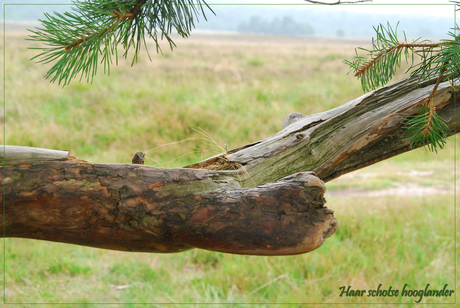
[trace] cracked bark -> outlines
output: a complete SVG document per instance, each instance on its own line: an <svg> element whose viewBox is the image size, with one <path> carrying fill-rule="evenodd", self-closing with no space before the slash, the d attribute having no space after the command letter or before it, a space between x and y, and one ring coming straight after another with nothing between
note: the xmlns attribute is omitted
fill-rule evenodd
<svg viewBox="0 0 460 308"><path fill-rule="evenodd" d="M242 186L246 187L274 181L295 172L312 171L322 180L326 182L345 174L400 154L412 150L403 127L408 117L417 113L423 99L429 96L437 79L436 77L421 83L416 79L406 78L393 83L326 112L303 116L296 112L287 117L281 131L263 140L229 151L227 164L219 164L217 156L186 167L216 170L224 169L230 166L239 165L245 167L246 175L238 178ZM454 100L451 83L447 81L440 84L434 97L434 104L438 113L446 122L452 135L459 132L460 110Z"/></svg>
<svg viewBox="0 0 460 308"><path fill-rule="evenodd" d="M229 253L264 255L278 255L304 253L317 248L337 230L338 224L331 211L324 206L324 184L311 173L298 173L276 182L249 189L231 188L231 178L225 180L217 172L208 170L174 169L166 170L138 165L107 165L78 162L52 161L26 165L6 165L6 177L2 180L6 184L5 207L5 236L39 239L127 251L160 252L181 252L195 247Z"/></svg>
<svg viewBox="0 0 460 308"><path fill-rule="evenodd" d="M68 152L5 146L3 159L6 165L0 177L5 188L0 197L6 208L0 219L4 222L5 236L39 239L117 250L170 253L196 248L230 253L264 255L283 255L304 253L320 247L339 227L332 211L324 206L325 182L347 173L402 153L411 150L402 127L407 117L416 113L422 100L430 94L436 79L419 83L415 80L405 79L365 95L330 111L312 115L291 114L286 119L281 131L268 138L230 151L224 157L220 155L187 167L168 170L133 164L92 164L70 156ZM447 82L440 84L433 101L440 115L446 121L453 135L458 132L460 115L452 96L452 86Z"/></svg>

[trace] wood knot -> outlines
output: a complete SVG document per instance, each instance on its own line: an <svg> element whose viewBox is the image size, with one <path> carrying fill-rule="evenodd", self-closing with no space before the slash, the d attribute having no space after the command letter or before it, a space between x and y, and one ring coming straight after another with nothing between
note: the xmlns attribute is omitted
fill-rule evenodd
<svg viewBox="0 0 460 308"><path fill-rule="evenodd" d="M294 112L295 113L290 113L287 117L286 115L285 121L282 127L282 129L284 129L288 126L306 117L306 116L300 113Z"/></svg>

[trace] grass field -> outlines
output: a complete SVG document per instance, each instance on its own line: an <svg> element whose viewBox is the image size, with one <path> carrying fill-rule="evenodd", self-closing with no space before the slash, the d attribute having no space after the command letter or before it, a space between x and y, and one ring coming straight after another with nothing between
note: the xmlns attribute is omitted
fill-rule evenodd
<svg viewBox="0 0 460 308"><path fill-rule="evenodd" d="M318 250L304 255L281 257L241 256L196 250L170 255L120 252L23 239L7 239L1 244L5 250L5 294L7 303L27 303L20 306L28 307L35 303L173 303L261 303L260 307L271 307L269 303L336 303L336 307L350 307L349 303L414 303L414 297L340 297L340 286L351 287L355 290L384 289L424 289L428 283L432 289L455 288L454 198L453 187L457 178L453 170L457 154L453 137L444 150L437 155L421 149L407 153L327 183L326 200L340 223L340 229ZM177 40L178 48L173 52L166 50L163 56L152 54L152 62L143 54L132 69L129 61L121 60L119 67L113 67L109 77L99 72L92 84L75 81L64 89L41 78L49 67L29 62L34 53L22 32L8 32L5 41L5 94L6 144L69 150L79 158L98 163L129 163L135 150L149 151L147 164L169 168L187 165L220 152L219 147L197 140L156 148L162 145L200 136L193 129L204 128L222 147L228 139L230 149L265 138L279 131L286 115L294 111L310 114L334 108L363 94L358 81L350 75L342 60L352 58L358 42L286 37L192 35L191 40ZM425 297L421 303L454 303L455 297Z"/></svg>

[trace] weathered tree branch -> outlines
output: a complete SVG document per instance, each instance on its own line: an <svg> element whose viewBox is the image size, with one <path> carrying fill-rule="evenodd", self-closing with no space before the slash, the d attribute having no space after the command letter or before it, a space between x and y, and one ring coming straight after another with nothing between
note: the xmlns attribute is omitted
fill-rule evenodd
<svg viewBox="0 0 460 308"><path fill-rule="evenodd" d="M304 253L317 248L338 229L338 223L331 210L324 207L325 181L407 151L412 150L402 128L408 115L413 115L433 88L436 78L421 83L409 78L394 83L327 112L307 116L292 114L288 116L281 131L270 137L184 168L166 170L142 165L129 164L113 165L88 163L69 156L67 152L52 151L49 158L44 150L5 147L6 156L2 155L6 165L0 177L5 189L0 196L6 210L0 214L0 221L4 221L5 236L41 239L110 249L152 252L178 252L196 247L217 251L242 254L279 255ZM437 89L434 102L440 116L445 119L453 135L459 131L460 108L455 108L450 82L443 82ZM25 151L30 157L25 157L20 153Z"/></svg>
<svg viewBox="0 0 460 308"><path fill-rule="evenodd" d="M296 113L288 116L281 131L263 140L229 151L224 162L219 155L209 159L186 167L216 170L229 169L242 166L237 172L230 171L244 188L274 181L296 172L313 171L322 180L326 182L345 174L411 150L412 148L403 129L408 116L415 115L419 110L424 99L429 96L438 78L434 77L421 83L415 78L406 78L372 92L334 109L321 113L305 116ZM434 97L434 104L438 113L446 122L452 134L459 133L460 111L453 99L453 89L449 81L440 84Z"/></svg>
<svg viewBox="0 0 460 308"><path fill-rule="evenodd" d="M1 220L5 222L5 236L48 240L118 250L152 252L180 252L194 247L230 253L265 255L279 255L305 253L321 246L325 239L337 231L338 225L332 211L324 207L324 184L311 173L298 173L276 182L249 189L239 189L233 179L224 177L217 172L208 170L176 169L166 170L147 166L126 164L108 165L66 161L52 161L27 164L6 166L6 173L2 180L7 193L0 198L5 202L5 216L1 213Z"/></svg>

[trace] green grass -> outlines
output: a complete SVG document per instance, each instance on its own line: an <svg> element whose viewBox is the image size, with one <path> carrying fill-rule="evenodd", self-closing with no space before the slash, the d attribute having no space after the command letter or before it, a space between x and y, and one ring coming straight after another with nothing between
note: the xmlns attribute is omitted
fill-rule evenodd
<svg viewBox="0 0 460 308"><path fill-rule="evenodd" d="M110 76L99 73L92 84L75 81L63 89L42 79L48 67L27 61L34 55L23 35L8 33L6 40L6 144L70 150L73 155L92 162L107 163L128 163L136 150L147 151L158 146L190 138L199 139L203 137L193 129L204 128L222 148L228 139L230 149L265 138L279 131L286 115L293 111L310 114L331 109L362 95L359 82L347 74L348 70L341 60L353 57L355 45L342 42L336 45L317 40L232 37L208 37L194 36L188 41L178 40L178 50L160 55L152 55L152 63L143 54L132 69L129 61L120 60L120 66L112 68ZM257 307L271 307L268 303L340 303L336 307L350 307L349 303L412 303L413 299L397 298L340 297L340 287L351 285L353 289L375 289L380 285L401 289L406 284L417 290L428 285L440 289L447 283L450 289L454 286L453 196L438 194L423 197L395 196L338 198L326 194L327 206L333 210L340 223L340 229L316 251L298 256L275 257L243 256L196 250L175 254L126 253L50 242L8 238L0 243L6 252L6 301L13 303L263 303ZM424 187L437 186L452 187L456 179L452 173L455 142L450 142L438 155L418 149L326 183L329 191L348 189L382 190L407 183L414 183ZM149 151L147 164L166 167L183 166L220 152L219 147L203 140L191 140ZM453 298L426 298L423 303L453 303Z"/></svg>
<svg viewBox="0 0 460 308"><path fill-rule="evenodd" d="M129 162L135 151L140 150L145 151L163 144L200 136L191 129L200 127L210 133L221 146L228 140L230 149L267 137L280 130L285 115L295 111L310 114L330 109L362 94L357 81L346 75L348 68L340 61L352 52L352 44L341 54L333 48L319 45L310 57L302 47L306 44L302 39L278 43L284 48L267 48L271 41L261 41L256 44L246 40L218 39L206 50L207 38L178 42L180 49L165 56L154 55L151 63L143 53L138 63L130 69L130 61L120 60L120 66L111 68L111 76L106 76L100 71L92 84L80 83L76 80L64 89L55 84L50 84L42 78L49 66L36 64L27 60L34 55L34 51L25 49L30 44L10 34L6 41L6 81L10 89L27 89L27 91L6 91L8 106L5 113L9 123L5 143L69 150L77 157L94 162L114 163ZM209 156L217 154L220 150L198 140L177 146L164 147L149 153L149 164L163 163L182 157L166 167L181 166L201 160L202 155Z"/></svg>
<svg viewBox="0 0 460 308"><path fill-rule="evenodd" d="M351 285L353 289L376 289L380 283L385 287L402 288L406 283L413 288L423 288L428 284L437 288L442 287L447 283L453 289L454 280L452 196L374 198L366 197L348 199L328 198L341 225L338 231L318 250L305 255L279 257L241 256L196 250L170 255L118 252L61 244L21 239L6 239L6 278L8 302L161 302L176 303L257 302L261 303L282 302L344 303L369 302L368 298L344 298L339 296L339 287ZM372 302L411 302L399 297L394 300L378 298ZM430 298L422 301L436 303L448 302L446 298Z"/></svg>

